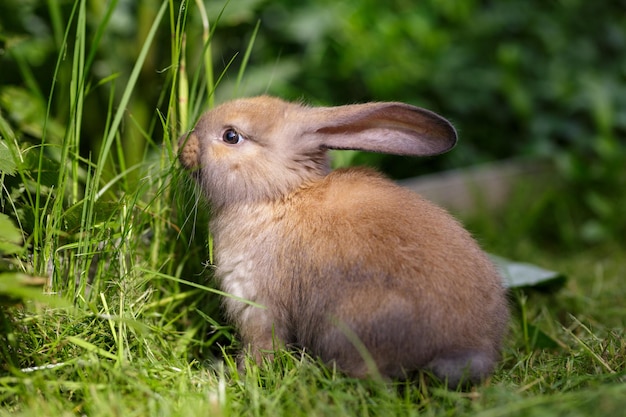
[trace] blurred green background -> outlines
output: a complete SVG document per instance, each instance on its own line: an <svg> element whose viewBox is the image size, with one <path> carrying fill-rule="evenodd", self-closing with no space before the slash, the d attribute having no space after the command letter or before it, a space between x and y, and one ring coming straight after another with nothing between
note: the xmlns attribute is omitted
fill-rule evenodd
<svg viewBox="0 0 626 417"><path fill-rule="evenodd" d="M215 74L226 71L216 91L216 102L240 96L268 93L321 106L376 100L402 101L429 108L451 120L460 132L459 146L447 155L419 160L370 154L349 154L350 162L374 165L399 178L509 158L542 158L554 163L562 191L544 204L537 218L537 233L549 233L546 226L567 218L575 226L566 233L585 244L626 237L626 143L626 1L596 2L568 0L546 2L455 0L391 0L384 2L369 0L306 0L298 1L231 0L205 2L215 32L211 44ZM42 139L44 125L48 142L61 141L67 125L72 65L65 65L55 74L56 60L72 56L60 54L74 2L70 0L3 0L0 4L0 114L23 143L36 143ZM116 103L111 92L126 81L160 4L146 0L119 0L105 33L96 31L107 10L102 1L88 1L86 43L99 41L97 49L87 50L92 60L81 129L81 154L87 158L98 151L108 115ZM156 45L151 50L128 109L121 139L128 164L145 159L148 141L162 138L159 115L168 102L166 87L171 77L170 27L164 24ZM191 68L202 58L202 21L190 3L186 54ZM251 38L254 42L244 77L239 83L237 73ZM48 103L53 79L57 82L52 100ZM51 118L44 124L48 105ZM74 31L68 30L70 46Z"/></svg>

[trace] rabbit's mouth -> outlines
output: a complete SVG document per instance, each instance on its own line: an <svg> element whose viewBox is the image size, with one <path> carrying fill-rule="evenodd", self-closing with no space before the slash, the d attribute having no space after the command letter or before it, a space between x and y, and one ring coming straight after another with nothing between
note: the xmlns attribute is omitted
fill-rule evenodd
<svg viewBox="0 0 626 417"><path fill-rule="evenodd" d="M199 164L200 154L200 150L199 141L197 135L192 131L187 135L183 135L179 140L180 151L179 152L179 159L184 168L191 171L194 176L199 175L200 168Z"/></svg>

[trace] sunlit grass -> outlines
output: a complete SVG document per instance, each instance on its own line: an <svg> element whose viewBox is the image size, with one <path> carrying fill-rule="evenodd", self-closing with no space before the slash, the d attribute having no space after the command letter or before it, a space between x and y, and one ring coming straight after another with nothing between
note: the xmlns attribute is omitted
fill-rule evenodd
<svg viewBox="0 0 626 417"><path fill-rule="evenodd" d="M14 335L23 353L20 360L24 368L0 377L0 389L5 411L19 415L56 415L65 412L82 412L93 415L160 413L166 415L193 415L210 412L219 415L479 415L484 416L515 415L597 415L598 409L612 414L626 406L625 362L626 346L622 324L626 314L617 304L610 311L601 308L620 295L612 294L620 285L626 265L624 261L599 259L595 250L580 254L568 271L570 279L563 289L546 293L532 291L524 293L524 310L519 307L520 292L512 296L515 311L501 366L490 381L468 392L449 391L432 382L390 383L349 379L305 356L287 352L279 354L275 363L259 367L247 361L245 374L237 373L230 342L225 336L221 339L228 349L199 353L197 346L206 335L191 335L145 313L123 324L114 316L79 311L41 309L18 315L14 324L22 330ZM549 348L529 345L521 328L522 316L556 342ZM127 337L126 358L120 361L117 338ZM173 309L182 312L193 307L179 305ZM568 261L557 261L551 266L566 265ZM141 298L135 295L134 304L142 304Z"/></svg>

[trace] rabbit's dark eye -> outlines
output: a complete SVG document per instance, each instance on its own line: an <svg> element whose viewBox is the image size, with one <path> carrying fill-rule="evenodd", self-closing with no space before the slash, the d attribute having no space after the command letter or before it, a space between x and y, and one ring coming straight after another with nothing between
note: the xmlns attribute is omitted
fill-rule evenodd
<svg viewBox="0 0 626 417"><path fill-rule="evenodd" d="M223 142L233 145L243 142L244 138L241 134L237 132L233 129L227 129L223 134L222 138Z"/></svg>

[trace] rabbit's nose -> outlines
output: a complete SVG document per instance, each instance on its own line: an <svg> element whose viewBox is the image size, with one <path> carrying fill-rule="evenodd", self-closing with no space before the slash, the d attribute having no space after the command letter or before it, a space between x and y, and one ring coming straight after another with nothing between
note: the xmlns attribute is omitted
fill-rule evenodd
<svg viewBox="0 0 626 417"><path fill-rule="evenodd" d="M183 135L179 140L179 145L180 149L179 154L179 159L184 168L189 169L194 169L199 165L200 153L199 141L197 136L193 131L187 135Z"/></svg>

